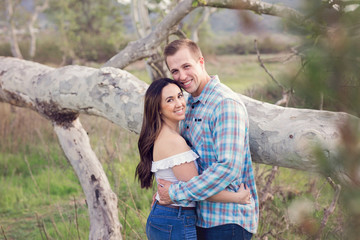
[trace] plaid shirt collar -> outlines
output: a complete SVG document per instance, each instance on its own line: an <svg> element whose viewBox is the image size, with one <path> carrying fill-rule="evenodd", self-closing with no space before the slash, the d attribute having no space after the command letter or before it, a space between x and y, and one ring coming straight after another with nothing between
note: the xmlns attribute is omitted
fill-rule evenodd
<svg viewBox="0 0 360 240"><path fill-rule="evenodd" d="M213 77L212 75L210 81L206 84L200 95L197 99L197 101L196 102L194 98L191 94L189 97L188 102L189 104L193 104L197 102L199 102L203 104L206 104L207 101L210 96L208 93L212 92L215 87L220 81L217 75L214 75Z"/></svg>

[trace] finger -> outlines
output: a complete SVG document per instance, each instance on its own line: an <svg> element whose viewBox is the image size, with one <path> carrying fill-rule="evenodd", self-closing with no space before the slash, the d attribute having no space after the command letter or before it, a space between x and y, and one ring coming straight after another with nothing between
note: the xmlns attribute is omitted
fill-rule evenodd
<svg viewBox="0 0 360 240"><path fill-rule="evenodd" d="M171 183L165 180L161 179L158 180L158 185L160 185L162 187L170 185Z"/></svg>
<svg viewBox="0 0 360 240"><path fill-rule="evenodd" d="M240 190L243 190L244 188L244 184L242 182L240 185Z"/></svg>
<svg viewBox="0 0 360 240"><path fill-rule="evenodd" d="M168 204L164 201L160 199L158 202L160 202L158 203L164 205Z"/></svg>

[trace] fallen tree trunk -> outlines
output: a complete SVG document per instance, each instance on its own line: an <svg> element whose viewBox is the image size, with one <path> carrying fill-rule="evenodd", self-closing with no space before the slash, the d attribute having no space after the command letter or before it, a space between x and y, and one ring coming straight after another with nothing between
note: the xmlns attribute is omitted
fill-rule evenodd
<svg viewBox="0 0 360 240"><path fill-rule="evenodd" d="M81 113L103 117L132 132L139 133L141 127L143 106L143 97L148 85L131 74L125 71L110 67L98 69L79 66L69 66L56 69L36 63L20 59L0 57L0 101L8 103L16 106L30 108L50 120L53 124L63 150L75 170L84 191L88 205L90 218L90 234L89 239L121 239L120 224L117 215L117 197L112 191L105 174L99 161L91 149L87 135L77 117ZM339 126L346 123L349 118L357 120L354 116L344 113L290 108L286 108L262 102L240 95L248 109L250 124L250 142L253 161L270 165L298 169L306 171L319 171L318 165L313 150L314 145L318 145L326 155L328 162L337 155L337 148L340 138Z"/></svg>
<svg viewBox="0 0 360 240"><path fill-rule="evenodd" d="M32 62L13 58L0 58L0 100L17 106L31 108L57 124L65 121L74 114L82 113L103 117L132 132L139 133L141 126L143 106L142 99L148 85L126 71L109 67L99 69L77 66L69 66L56 69ZM339 126L349 119L358 119L346 113L290 108L286 108L259 101L240 95L248 110L250 122L250 141L252 154L254 162L308 171L317 171L317 163L311 147L319 144L330 160L337 152L336 148L340 139Z"/></svg>

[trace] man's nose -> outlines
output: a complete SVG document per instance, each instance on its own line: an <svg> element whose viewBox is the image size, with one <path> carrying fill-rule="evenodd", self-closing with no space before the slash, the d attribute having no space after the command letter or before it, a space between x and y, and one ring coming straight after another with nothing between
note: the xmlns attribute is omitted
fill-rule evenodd
<svg viewBox="0 0 360 240"><path fill-rule="evenodd" d="M179 71L179 80L185 80L186 78L186 76L184 72L183 71Z"/></svg>

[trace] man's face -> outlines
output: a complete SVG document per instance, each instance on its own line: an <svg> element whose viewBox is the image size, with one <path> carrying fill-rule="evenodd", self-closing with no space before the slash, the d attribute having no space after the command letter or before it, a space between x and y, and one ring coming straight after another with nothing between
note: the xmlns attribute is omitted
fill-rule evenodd
<svg viewBox="0 0 360 240"><path fill-rule="evenodd" d="M188 48L184 47L179 49L175 54L166 58L167 64L174 80L179 82L185 91L189 93L194 97L199 96L201 92L206 84L206 71L205 73L203 58L195 59Z"/></svg>

